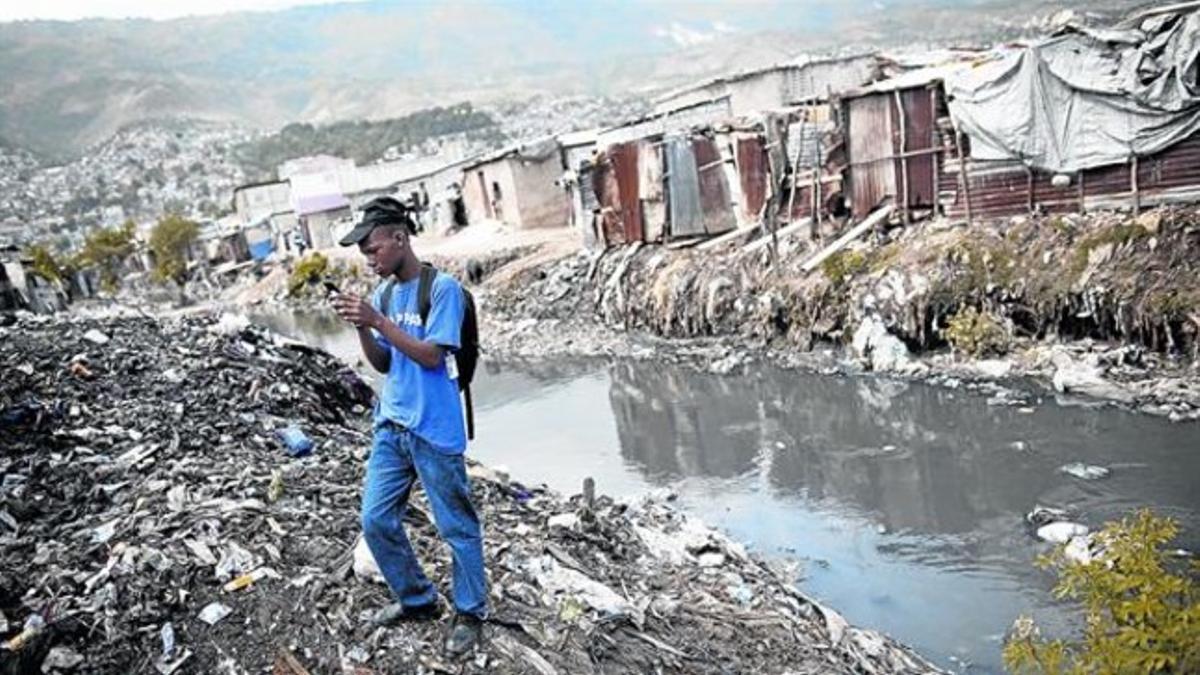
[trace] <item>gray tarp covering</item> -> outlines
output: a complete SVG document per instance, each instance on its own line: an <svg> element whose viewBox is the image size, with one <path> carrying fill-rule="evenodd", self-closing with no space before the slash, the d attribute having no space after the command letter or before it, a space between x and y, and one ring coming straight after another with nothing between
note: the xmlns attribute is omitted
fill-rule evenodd
<svg viewBox="0 0 1200 675"><path fill-rule="evenodd" d="M1128 161L1133 156L1157 153L1200 130L1200 10L1185 14L1161 15L1144 20L1134 30L1075 30L1026 48L1009 51L984 64L951 72L944 78L951 114L958 127L970 137L972 159L1017 159L1034 167L1062 173Z"/></svg>

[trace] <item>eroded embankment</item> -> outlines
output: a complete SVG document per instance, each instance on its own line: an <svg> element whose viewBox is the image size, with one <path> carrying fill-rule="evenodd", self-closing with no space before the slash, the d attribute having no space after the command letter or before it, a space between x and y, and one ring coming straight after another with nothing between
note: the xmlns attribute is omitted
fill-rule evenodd
<svg viewBox="0 0 1200 675"><path fill-rule="evenodd" d="M959 366L980 359L1007 359L999 366L988 364L990 374L1043 374L1061 390L1074 390L1141 405L1152 411L1184 418L1200 413L1200 391L1194 380L1200 340L1200 212L1193 207L1155 210L1138 217L1115 213L1027 218L967 226L937 221L895 228L841 250L808 274L800 266L819 245L783 241L777 263L766 247L746 254L734 243L721 250L671 250L658 246L635 246L578 254L540 265L515 263L499 268L483 292L492 345L501 352L531 353L565 339L595 352L597 324L667 338L717 338L743 351L803 352L819 346L849 346L867 367L915 374ZM930 356L941 351L953 356L914 361L909 353Z"/></svg>

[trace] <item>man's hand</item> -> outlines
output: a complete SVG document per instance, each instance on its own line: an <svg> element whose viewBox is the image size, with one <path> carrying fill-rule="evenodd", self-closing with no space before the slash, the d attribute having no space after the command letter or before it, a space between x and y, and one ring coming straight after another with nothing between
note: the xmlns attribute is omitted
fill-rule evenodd
<svg viewBox="0 0 1200 675"><path fill-rule="evenodd" d="M373 328L378 330L382 323L384 316L367 302L357 295L346 293L336 295L332 299L332 303L337 314L343 319L359 328Z"/></svg>

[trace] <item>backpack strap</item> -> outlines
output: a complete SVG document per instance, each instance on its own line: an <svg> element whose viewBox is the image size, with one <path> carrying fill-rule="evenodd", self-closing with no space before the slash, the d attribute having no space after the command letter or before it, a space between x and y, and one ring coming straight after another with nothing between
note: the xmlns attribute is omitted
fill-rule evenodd
<svg viewBox="0 0 1200 675"><path fill-rule="evenodd" d="M423 326L425 324L431 311L432 303L432 286L437 274L437 269L427 263L422 263L420 274L418 289L418 306L420 318Z"/></svg>
<svg viewBox="0 0 1200 675"><path fill-rule="evenodd" d="M428 263L422 263L418 287L418 311L423 325L427 322L432 306L432 287L437 274L437 269ZM474 440L474 418L473 403L469 385L465 385L461 388L464 399L464 409L466 420L466 427L468 440Z"/></svg>
<svg viewBox="0 0 1200 675"><path fill-rule="evenodd" d="M462 389L464 399L464 405L466 421L466 427L468 440L474 440L475 432L473 404L470 385L465 385Z"/></svg>

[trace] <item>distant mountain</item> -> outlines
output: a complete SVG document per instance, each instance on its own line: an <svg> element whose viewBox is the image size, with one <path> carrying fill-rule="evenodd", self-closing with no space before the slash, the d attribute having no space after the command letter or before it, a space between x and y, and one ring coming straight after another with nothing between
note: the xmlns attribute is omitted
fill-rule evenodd
<svg viewBox="0 0 1200 675"><path fill-rule="evenodd" d="M1031 15L1049 13L1062 6L1129 7L1129 0L1046 0L759 0L721 5L697 0L666 3L649 0L566 3L525 0L490 2L372 2L304 7L271 13L241 13L167 21L133 20L40 21L0 24L0 136L46 155L69 156L133 121L177 116L234 121L271 129L292 121L321 122L358 118L378 119L463 100L488 102L548 93L638 94L725 71L780 62L802 53L853 45L900 44L1016 33Z"/></svg>

